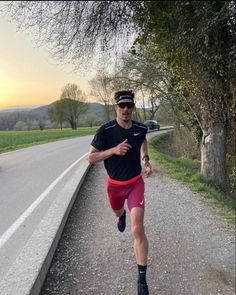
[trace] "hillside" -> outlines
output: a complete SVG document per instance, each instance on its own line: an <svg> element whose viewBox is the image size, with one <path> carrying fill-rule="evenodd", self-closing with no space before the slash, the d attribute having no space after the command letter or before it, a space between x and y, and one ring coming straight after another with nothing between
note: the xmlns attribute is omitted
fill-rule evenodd
<svg viewBox="0 0 236 295"><path fill-rule="evenodd" d="M27 123L31 122L40 121L46 122L44 121L52 121L51 119L51 115L53 107L56 102L51 103L51 104L32 109L26 109L4 110L0 111L0 130L13 130L17 122L21 121L27 124ZM103 116L104 111L104 107L102 104L96 103L87 103L88 105L88 113L85 114L91 114L97 116L98 118L102 118Z"/></svg>

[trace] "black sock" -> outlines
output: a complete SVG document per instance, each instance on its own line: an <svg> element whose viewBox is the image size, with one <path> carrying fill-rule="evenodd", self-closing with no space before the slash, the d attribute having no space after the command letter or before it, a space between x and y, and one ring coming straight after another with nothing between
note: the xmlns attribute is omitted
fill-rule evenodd
<svg viewBox="0 0 236 295"><path fill-rule="evenodd" d="M146 284L146 275L147 265L143 266L144 265L138 265L138 272L139 276L138 278L138 282L142 284Z"/></svg>
<svg viewBox="0 0 236 295"><path fill-rule="evenodd" d="M125 214L126 216L125 208L122 214L119 218L122 222L123 221L125 220Z"/></svg>

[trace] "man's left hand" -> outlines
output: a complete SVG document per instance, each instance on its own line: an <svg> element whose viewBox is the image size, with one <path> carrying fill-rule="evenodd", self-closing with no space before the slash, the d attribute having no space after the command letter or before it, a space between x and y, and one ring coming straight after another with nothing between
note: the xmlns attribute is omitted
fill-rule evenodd
<svg viewBox="0 0 236 295"><path fill-rule="evenodd" d="M152 167L150 163L149 162L145 162L143 165L144 167L146 176L149 177L152 173Z"/></svg>

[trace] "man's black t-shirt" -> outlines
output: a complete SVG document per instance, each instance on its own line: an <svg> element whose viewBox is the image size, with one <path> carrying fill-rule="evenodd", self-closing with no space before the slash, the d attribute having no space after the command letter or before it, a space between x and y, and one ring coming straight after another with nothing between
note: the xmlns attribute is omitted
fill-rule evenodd
<svg viewBox="0 0 236 295"><path fill-rule="evenodd" d="M102 125L97 131L91 144L94 147L100 151L106 150L116 146L121 143L126 139L128 139L128 143L133 147L123 156L114 155L103 161L108 174L112 179L120 181L125 181L130 179L140 174L141 172L140 153L140 149L142 144L145 139L147 131L147 127L140 123L132 120L132 127L128 129L123 129L115 120L109 122Z"/></svg>

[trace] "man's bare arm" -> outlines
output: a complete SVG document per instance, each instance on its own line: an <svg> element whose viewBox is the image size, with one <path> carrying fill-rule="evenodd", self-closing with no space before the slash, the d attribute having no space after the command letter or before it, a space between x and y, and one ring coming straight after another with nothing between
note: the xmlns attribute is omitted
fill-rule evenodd
<svg viewBox="0 0 236 295"><path fill-rule="evenodd" d="M145 139L142 144L141 147L141 158L142 160L144 156L147 155L148 155L148 153L147 140Z"/></svg>
<svg viewBox="0 0 236 295"><path fill-rule="evenodd" d="M92 146L91 145L89 152L89 161L91 164L95 164L101 161L103 161L112 156L115 155L123 156L124 155L128 152L128 150L132 148L130 144L128 144L128 140L127 139L115 147L114 147L104 151L100 151L94 147Z"/></svg>

